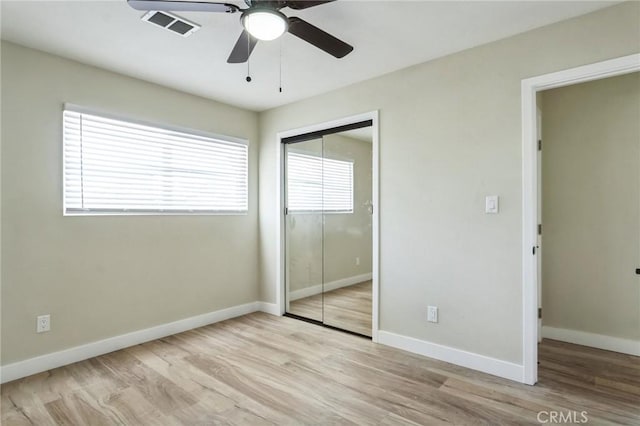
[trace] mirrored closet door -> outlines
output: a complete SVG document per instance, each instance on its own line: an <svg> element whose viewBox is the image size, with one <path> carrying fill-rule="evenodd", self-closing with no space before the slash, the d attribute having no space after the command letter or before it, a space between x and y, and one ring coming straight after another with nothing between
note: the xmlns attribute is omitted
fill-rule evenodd
<svg viewBox="0 0 640 426"><path fill-rule="evenodd" d="M286 270L285 274L287 294L287 312L304 318L323 322L323 285L324 281L323 228L322 160L323 140L319 138L294 144L285 145L286 206Z"/></svg>
<svg viewBox="0 0 640 426"><path fill-rule="evenodd" d="M284 144L285 240L285 261L286 313L291 316L370 337L371 332L372 278L372 138L370 125L355 129L316 135Z"/></svg>

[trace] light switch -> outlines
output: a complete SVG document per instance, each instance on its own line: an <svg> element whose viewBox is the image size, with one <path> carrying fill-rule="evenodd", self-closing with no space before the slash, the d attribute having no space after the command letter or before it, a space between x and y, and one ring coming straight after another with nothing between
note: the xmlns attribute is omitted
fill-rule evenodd
<svg viewBox="0 0 640 426"><path fill-rule="evenodd" d="M499 210L499 198L496 194L491 196L486 196L485 203L485 213L492 214L497 214Z"/></svg>
<svg viewBox="0 0 640 426"><path fill-rule="evenodd" d="M429 322L438 323L438 307L434 306L428 306L427 317L427 321Z"/></svg>

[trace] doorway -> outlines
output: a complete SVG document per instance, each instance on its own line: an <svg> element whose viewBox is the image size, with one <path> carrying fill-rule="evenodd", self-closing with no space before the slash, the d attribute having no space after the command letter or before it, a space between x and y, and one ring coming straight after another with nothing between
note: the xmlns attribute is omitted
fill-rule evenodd
<svg viewBox="0 0 640 426"><path fill-rule="evenodd" d="M282 228L283 284L283 313L289 316L374 339L377 328L377 213L374 202L376 195L374 159L377 152L374 120L361 120L337 126L332 126L282 137L282 190L283 212Z"/></svg>
<svg viewBox="0 0 640 426"><path fill-rule="evenodd" d="M544 236L544 246L540 246L538 261L542 266L539 276L542 312L542 338L640 356L640 278L636 270L640 265L640 110L640 72L627 74L541 91L539 107L543 115L541 133L541 182L539 186L540 234Z"/></svg>
<svg viewBox="0 0 640 426"><path fill-rule="evenodd" d="M539 295L541 280L539 269L540 242L539 227L541 223L539 211L539 144L542 138L537 128L538 93L547 90L610 77L618 76L640 71L640 53L615 59L531 78L522 81L522 95L523 203L523 245L522 249L523 271L523 375L522 382L533 385L538 381L538 362L539 303ZM545 118L541 120L543 128ZM544 305L542 314L544 318ZM544 235L544 223L542 227Z"/></svg>

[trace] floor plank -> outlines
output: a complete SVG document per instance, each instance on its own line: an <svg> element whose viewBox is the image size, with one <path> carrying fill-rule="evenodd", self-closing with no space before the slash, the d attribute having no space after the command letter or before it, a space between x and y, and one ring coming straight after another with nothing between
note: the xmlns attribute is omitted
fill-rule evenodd
<svg viewBox="0 0 640 426"><path fill-rule="evenodd" d="M259 425L342 424L346 425L505 424L538 424L537 412L554 410L565 413L586 411L590 424L640 424L640 358L545 339L540 346L540 383L531 387L374 343L365 339L292 319L255 313L129 348L2 385L1 392L1 425L116 425L206 425L210 424Z"/></svg>

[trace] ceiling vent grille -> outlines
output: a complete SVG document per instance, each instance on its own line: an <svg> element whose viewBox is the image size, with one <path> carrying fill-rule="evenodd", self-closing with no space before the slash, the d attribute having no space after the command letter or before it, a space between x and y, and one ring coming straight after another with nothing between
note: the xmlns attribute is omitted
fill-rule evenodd
<svg viewBox="0 0 640 426"><path fill-rule="evenodd" d="M168 12L152 11L148 11L141 19L154 25L161 27L184 37L188 37L199 29L200 29L200 25L196 24L178 16Z"/></svg>

